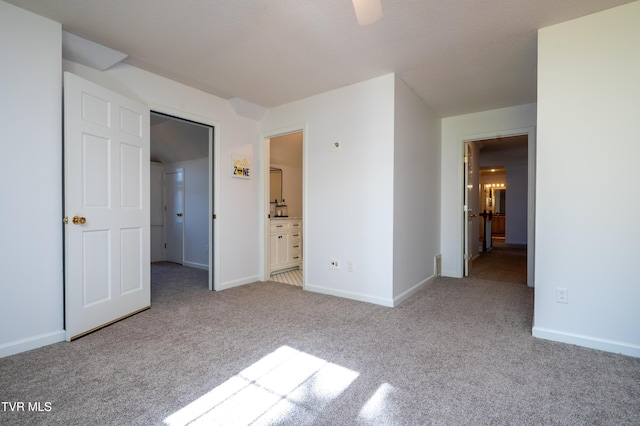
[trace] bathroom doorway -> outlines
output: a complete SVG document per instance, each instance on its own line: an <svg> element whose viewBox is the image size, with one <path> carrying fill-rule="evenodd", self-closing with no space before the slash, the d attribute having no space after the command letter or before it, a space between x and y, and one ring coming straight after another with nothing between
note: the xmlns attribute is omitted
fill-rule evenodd
<svg viewBox="0 0 640 426"><path fill-rule="evenodd" d="M303 214L303 189L304 185L303 162L304 133L300 128L290 132L282 133L265 137L265 176L264 189L265 209L264 280L276 281L303 287L304 283Z"/></svg>

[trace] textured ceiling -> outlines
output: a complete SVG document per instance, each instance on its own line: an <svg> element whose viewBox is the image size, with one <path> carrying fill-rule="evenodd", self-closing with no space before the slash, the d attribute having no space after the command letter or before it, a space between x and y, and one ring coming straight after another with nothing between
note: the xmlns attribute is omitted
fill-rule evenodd
<svg viewBox="0 0 640 426"><path fill-rule="evenodd" d="M127 62L227 99L237 97L265 107L272 107L395 71L441 117L536 102L536 29L630 2L625 0L382 0L384 17L374 25L358 27L351 0L210 0L5 0L11 3L62 23L66 31L128 54Z"/></svg>

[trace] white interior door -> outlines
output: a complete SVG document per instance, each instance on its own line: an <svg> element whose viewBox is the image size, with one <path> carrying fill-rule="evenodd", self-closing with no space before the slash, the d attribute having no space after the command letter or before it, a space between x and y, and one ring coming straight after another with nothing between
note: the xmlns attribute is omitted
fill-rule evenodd
<svg viewBox="0 0 640 426"><path fill-rule="evenodd" d="M64 78L64 145L64 170L65 214L68 222L65 226L65 319L66 339L70 340L150 307L150 280L149 111L148 107L66 72Z"/></svg>
<svg viewBox="0 0 640 426"><path fill-rule="evenodd" d="M184 169L178 169L173 172L165 173L165 229L166 261L182 264L184 263Z"/></svg>
<svg viewBox="0 0 640 426"><path fill-rule="evenodd" d="M464 142L464 203L463 207L464 215L464 253L463 257L464 267L464 277L469 276L472 265L473 249L471 244L478 244L473 238L473 223L476 216L472 208L471 203L472 198L471 193L473 189L473 180L472 176L473 170L473 159L471 146L468 142Z"/></svg>

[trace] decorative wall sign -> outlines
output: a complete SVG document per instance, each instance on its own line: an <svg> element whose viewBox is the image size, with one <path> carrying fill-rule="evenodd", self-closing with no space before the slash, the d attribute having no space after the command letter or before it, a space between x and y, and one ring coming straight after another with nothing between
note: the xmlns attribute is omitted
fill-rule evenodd
<svg viewBox="0 0 640 426"><path fill-rule="evenodd" d="M235 153L231 153L231 173L232 177L244 179L252 179L251 170L251 166L252 160L251 156L245 154Z"/></svg>

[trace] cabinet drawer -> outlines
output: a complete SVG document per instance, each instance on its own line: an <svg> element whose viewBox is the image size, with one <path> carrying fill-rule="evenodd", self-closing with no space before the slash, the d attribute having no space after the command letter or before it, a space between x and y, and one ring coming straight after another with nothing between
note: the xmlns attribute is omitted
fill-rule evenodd
<svg viewBox="0 0 640 426"><path fill-rule="evenodd" d="M272 233L273 232L278 232L287 230L290 228L290 224L287 222L278 222L274 223L271 223L270 228Z"/></svg>
<svg viewBox="0 0 640 426"><path fill-rule="evenodd" d="M298 242L293 241L292 243L291 241L290 249L292 254L298 254L301 252L302 248L302 244L299 240Z"/></svg>

